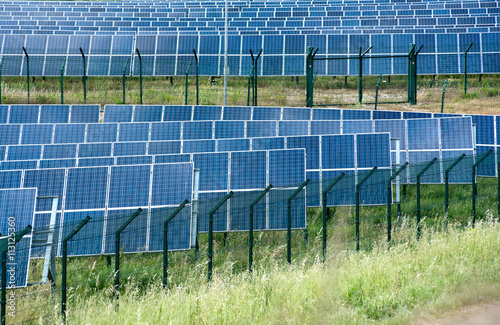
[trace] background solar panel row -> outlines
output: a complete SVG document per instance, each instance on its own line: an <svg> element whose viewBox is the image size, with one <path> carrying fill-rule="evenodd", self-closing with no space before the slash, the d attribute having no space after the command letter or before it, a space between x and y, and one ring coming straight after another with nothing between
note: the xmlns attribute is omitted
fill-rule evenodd
<svg viewBox="0 0 500 325"><path fill-rule="evenodd" d="M0 105L0 124L19 124L42 123L98 123L100 114L100 105Z"/></svg>
<svg viewBox="0 0 500 325"><path fill-rule="evenodd" d="M330 35L233 35L229 37L228 54L229 74L247 76L250 72L252 63L249 51L257 52L264 48L257 70L259 75L305 75L305 55L307 46L319 48L318 57L325 55L332 56L359 55L359 47L366 49L373 44L369 55L365 56L363 74L368 75L388 74L403 75L407 74L407 62L406 58L369 59L370 55L389 54L408 54L411 44L424 45L418 57L417 74L454 74L463 73L463 53L470 43L474 43L468 55L468 73L500 73L500 51L496 45L500 42L500 32L476 33L460 33L458 29L444 34ZM0 35L0 41L3 45L1 54L5 59L1 74L17 76L26 74L26 61L21 47L26 47L31 59L30 76L59 76L64 56L67 58L64 74L68 76L83 76L83 61L79 49L82 48L87 57L87 75L111 75L122 76L125 60L132 58L132 63L127 66L126 74L139 75L139 59L134 53L136 48L140 50L143 61L143 75L185 75L189 62L194 61L193 48L200 54L200 75L222 75L224 44L222 36L214 35L174 35L143 35L131 36L35 35ZM355 59L348 62L335 60L316 63L315 68L319 75L358 75L358 64Z"/></svg>
<svg viewBox="0 0 500 325"><path fill-rule="evenodd" d="M0 232L3 236L2 239L14 233L22 230L29 225L34 225L34 217L37 194L37 188L13 189L2 189L0 191ZM7 287L22 287L27 285L29 270L30 250L32 239L31 233L27 233L15 246L15 250L9 249L7 257ZM14 272L10 271L14 268Z"/></svg>

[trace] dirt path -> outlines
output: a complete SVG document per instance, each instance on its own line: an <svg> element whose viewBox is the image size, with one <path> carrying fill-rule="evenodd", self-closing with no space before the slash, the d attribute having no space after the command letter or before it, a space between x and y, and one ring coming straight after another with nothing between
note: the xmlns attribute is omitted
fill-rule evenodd
<svg viewBox="0 0 500 325"><path fill-rule="evenodd" d="M438 319L430 318L425 317L415 322L414 325L487 325L500 325L500 301L490 303L481 305L465 307L454 313Z"/></svg>

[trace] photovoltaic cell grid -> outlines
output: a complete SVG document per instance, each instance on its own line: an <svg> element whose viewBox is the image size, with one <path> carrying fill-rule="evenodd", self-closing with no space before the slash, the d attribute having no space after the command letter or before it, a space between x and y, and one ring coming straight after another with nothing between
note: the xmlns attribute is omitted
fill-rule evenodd
<svg viewBox="0 0 500 325"><path fill-rule="evenodd" d="M23 45L31 56L30 76L59 76L64 56L68 59L63 73L68 76L83 76L83 59L79 51L81 47L86 55L86 73L90 76L121 76L126 60L132 58L126 70L126 74L139 75L139 60L134 50L140 49L144 75L185 75L189 62L194 62L193 48L199 55L199 74L204 75L223 75L224 38L220 35L205 35L195 31L193 35L184 35L177 31L170 35L126 35L1 35L2 53L5 59L2 74L17 76L26 74L27 64L22 49ZM252 63L249 50L257 53L264 48L263 56L258 62L257 70L259 75L305 75L305 50L309 46L321 49L320 56L358 56L360 46L364 50L373 45L372 54L408 54L411 44L424 45L422 53L418 55L417 74L463 74L463 53L469 44L473 43L472 51L469 55L468 73L500 73L499 59L500 51L496 45L500 40L499 30L467 32L467 29L444 29L445 33L425 33L425 29L407 30L411 33L379 35L372 30L365 35L303 35L299 26L292 34L284 35L258 35L233 35L229 36L228 49L229 75L246 76L250 74ZM407 62L404 58L384 59L370 59L370 53L364 59L364 75L391 74L407 74ZM341 61L336 60L315 64L319 75L357 75L358 66L356 60ZM358 21L346 18L344 23ZM395 30L393 21L389 30ZM431 26L436 25L436 21L432 21ZM344 32L350 27L343 27Z"/></svg>
<svg viewBox="0 0 500 325"><path fill-rule="evenodd" d="M7 236L16 232L23 230L26 226L34 224L34 216L37 193L37 188L27 188L23 189L0 189L0 231L3 236ZM7 258L7 279L11 278L11 276L15 276L15 283L7 282L7 287L22 287L27 285L29 270L30 249L31 245L32 237L31 233L28 233L16 244L13 253L10 249ZM11 268L16 271L10 273Z"/></svg>
<svg viewBox="0 0 500 325"><path fill-rule="evenodd" d="M0 124L20 124L43 123L98 123L100 114L100 105L0 105Z"/></svg>

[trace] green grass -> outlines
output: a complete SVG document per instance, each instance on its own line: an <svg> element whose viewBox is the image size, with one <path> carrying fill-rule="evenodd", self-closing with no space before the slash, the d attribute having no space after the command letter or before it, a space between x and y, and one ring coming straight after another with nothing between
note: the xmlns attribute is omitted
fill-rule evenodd
<svg viewBox="0 0 500 325"><path fill-rule="evenodd" d="M169 252L169 275L167 292L162 289L162 255L158 253L121 254L120 271L122 288L119 302L115 302L113 286L114 259L103 256L70 258L68 269L68 322L76 324L136 323L194 323L207 324L230 323L301 323L394 324L407 323L424 311L438 314L471 303L479 302L479 294L485 299L498 299L500 234L498 224L492 221L496 213L496 179L480 178L476 229L471 229L470 185L451 185L449 231L445 231L443 185L422 185L422 235L420 243L416 241L415 204L415 185L408 186L402 206L403 215L399 221L393 205L393 243L389 252L386 243L386 207L361 207L361 252L355 253L354 207L331 208L327 224L328 235L327 264L322 267L322 209L308 208L308 241L304 241L304 231L294 231L292 239L292 266L286 264L286 232L255 232L253 276L248 275L248 233L216 234L214 242L214 277L211 284L207 284L207 235L200 235L200 258L195 260L194 252ZM58 321L60 306L60 291L54 294L48 286L36 286L18 291L17 309L23 320L33 324L44 314L43 323ZM34 260L31 269L31 280L39 280L43 260Z"/></svg>

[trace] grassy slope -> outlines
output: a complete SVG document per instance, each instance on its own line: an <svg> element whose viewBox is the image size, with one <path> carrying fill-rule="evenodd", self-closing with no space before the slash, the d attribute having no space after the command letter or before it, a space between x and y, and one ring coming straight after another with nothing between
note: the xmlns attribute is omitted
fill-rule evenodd
<svg viewBox="0 0 500 325"><path fill-rule="evenodd" d="M377 324L381 323L396 324L406 323L422 312L439 313L468 303L479 302L479 295L484 300L500 297L500 230L497 223L480 223L475 229L452 228L448 233L428 231L421 243L411 242L393 246L389 253L384 244L366 253L341 252L330 258L324 268L320 263L312 266L298 265L290 267L268 263L257 268L251 277L247 272L236 275L226 270L218 273L210 285L187 285L171 288L166 295L159 286L153 286L144 294L131 283L126 294L120 298L118 307L104 294L74 300L76 305L69 318L72 323L107 324L115 323L124 324L167 324L252 324L320 323L331 324Z"/></svg>

